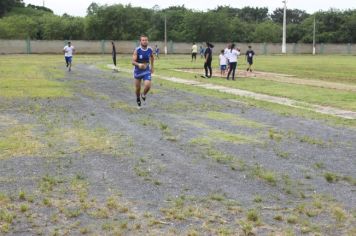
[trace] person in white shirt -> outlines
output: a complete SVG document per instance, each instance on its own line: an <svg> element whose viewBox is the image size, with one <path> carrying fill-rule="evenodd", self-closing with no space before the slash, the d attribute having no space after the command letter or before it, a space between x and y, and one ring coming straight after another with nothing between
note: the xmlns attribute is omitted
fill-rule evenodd
<svg viewBox="0 0 356 236"><path fill-rule="evenodd" d="M219 56L219 60L221 75L221 77L225 77L225 73L227 65L227 59L225 55L225 51L223 50L221 50L221 54Z"/></svg>
<svg viewBox="0 0 356 236"><path fill-rule="evenodd" d="M72 61L73 54L75 53L75 49L74 46L71 45L71 42L68 42L68 46L67 44L63 49L64 54L65 53L64 57L65 55L66 66L68 69L68 71L71 71Z"/></svg>
<svg viewBox="0 0 356 236"><path fill-rule="evenodd" d="M232 44L230 49L229 52L228 56L229 64L229 71L227 77L227 81L228 79L229 81L231 72L232 72L232 80L235 80L235 73L237 66L238 57L240 54L239 50L237 49L236 51L235 46L235 44Z"/></svg>
<svg viewBox="0 0 356 236"><path fill-rule="evenodd" d="M192 56L191 62L193 62L193 60L196 61L197 54L198 52L198 48L195 42L194 41L192 48L192 52L191 56Z"/></svg>
<svg viewBox="0 0 356 236"><path fill-rule="evenodd" d="M226 58L226 62L227 66L226 69L226 73L229 69L229 60L228 60L231 47L232 43L230 43L226 46L228 47L224 49L224 55Z"/></svg>

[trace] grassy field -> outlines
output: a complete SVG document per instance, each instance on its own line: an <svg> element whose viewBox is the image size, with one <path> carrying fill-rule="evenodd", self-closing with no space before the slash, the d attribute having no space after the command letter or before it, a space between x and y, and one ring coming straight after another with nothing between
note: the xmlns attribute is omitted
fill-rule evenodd
<svg viewBox="0 0 356 236"><path fill-rule="evenodd" d="M110 55L78 55L74 57L73 72L67 73L62 55L13 55L0 57L0 235L241 235L355 235L354 189L356 182L353 159L356 121L339 118L310 111L177 83L154 77L153 89L144 108L140 110L136 109L131 72L111 72L107 66L111 61ZM355 110L356 98L353 92L251 78L230 82L220 78L202 79L196 74L175 71L176 68L202 68L202 60L192 64L187 55L163 57L156 62L156 74L206 82L272 95L291 98L308 103L327 105ZM334 67L332 60L328 61L326 56L261 56L256 59L256 70L285 73L279 69L287 60L295 68L303 68L296 75L302 79L327 81L350 85L356 82L355 72L350 77L340 70L332 76L323 76L323 68L310 68L310 61L324 60L325 66ZM119 68L131 70L130 55L118 55ZM356 57L331 57L345 66Z"/></svg>
<svg viewBox="0 0 356 236"><path fill-rule="evenodd" d="M277 73L285 73L298 76L303 79L316 80L322 80L344 84L356 84L356 68L353 66L356 62L356 57L346 56L261 56L256 59L255 71L265 71ZM315 87L310 86L278 82L255 78L238 78L238 82L229 82L219 78L213 78L208 80L209 83L222 85L234 88L238 88L259 93L289 98L299 101L310 103L341 108L343 109L356 111L356 96L354 92ZM191 63L188 56L181 56L175 56L161 57L161 59L156 61L156 73L160 75L170 76L207 82L207 80L200 78L199 74L195 75L190 73L179 72L172 70L178 68L202 68L203 62L203 60L199 60L195 63ZM119 62L119 66L127 68L131 68L129 56L123 56ZM213 67L217 68L217 59L213 63ZM241 62L240 68L245 68L244 62ZM203 75L203 68L201 73Z"/></svg>
<svg viewBox="0 0 356 236"><path fill-rule="evenodd" d="M64 76L64 71L57 68L58 61L57 57L49 56L5 56L0 58L0 75L1 73L0 86L1 96L10 98L13 97L35 97L39 98L48 97L55 97L70 96L71 94L67 86L63 85L63 83L59 83L52 79L56 78L60 78Z"/></svg>

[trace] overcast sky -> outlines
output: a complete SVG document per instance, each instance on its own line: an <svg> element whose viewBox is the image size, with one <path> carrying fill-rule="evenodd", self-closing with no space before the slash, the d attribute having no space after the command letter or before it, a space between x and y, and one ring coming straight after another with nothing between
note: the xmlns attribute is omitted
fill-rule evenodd
<svg viewBox="0 0 356 236"><path fill-rule="evenodd" d="M209 4L201 4L202 1L182 0L173 0L175 1L164 0L93 0L24 0L25 4L43 5L44 1L45 6L53 10L56 14L61 15L65 13L76 16L85 16L87 7L93 2L100 4L128 4L130 3L134 6L138 6L147 8L151 8L156 4L163 8L171 6L183 5L187 8L198 10L214 9L219 5L229 5L236 8L241 8L245 6L256 7L268 7L271 13L276 8L283 6L282 0L205 0L205 2L209 2ZM307 11L309 13L313 13L319 10L329 10L330 8L334 8L343 10L348 9L356 9L356 0L287 0L287 7L293 9L295 8Z"/></svg>

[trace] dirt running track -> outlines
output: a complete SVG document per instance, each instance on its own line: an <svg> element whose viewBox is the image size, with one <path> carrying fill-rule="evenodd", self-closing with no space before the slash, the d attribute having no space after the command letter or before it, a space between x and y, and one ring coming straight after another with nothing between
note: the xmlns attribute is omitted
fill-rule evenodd
<svg viewBox="0 0 356 236"><path fill-rule="evenodd" d="M39 151L11 157L0 154L0 224L5 235L216 235L285 235L292 232L298 235L345 235L355 233L355 206L356 132L347 128L333 127L320 121L281 116L265 110L211 97L194 94L155 82L153 93L148 96L148 104L141 110L136 109L132 79L119 73L99 70L93 65L78 65L60 81L71 83L74 94L73 98L19 100L13 101L1 99L0 132L17 123L33 127L29 137L39 143Z"/></svg>

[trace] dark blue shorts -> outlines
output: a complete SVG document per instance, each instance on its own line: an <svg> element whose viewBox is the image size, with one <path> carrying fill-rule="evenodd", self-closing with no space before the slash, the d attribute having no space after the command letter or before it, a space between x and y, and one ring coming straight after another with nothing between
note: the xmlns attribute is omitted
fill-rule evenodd
<svg viewBox="0 0 356 236"><path fill-rule="evenodd" d="M228 66L224 65L220 65L220 70L226 70L226 67Z"/></svg>
<svg viewBox="0 0 356 236"><path fill-rule="evenodd" d="M134 78L137 79L143 79L144 81L149 80L147 81L151 81L151 73L150 69L142 71L140 70L135 70L134 73Z"/></svg>
<svg viewBox="0 0 356 236"><path fill-rule="evenodd" d="M247 59L248 64L251 65L253 64L253 59Z"/></svg>
<svg viewBox="0 0 356 236"><path fill-rule="evenodd" d="M72 56L66 56L65 59L66 63L71 63L72 61Z"/></svg>

